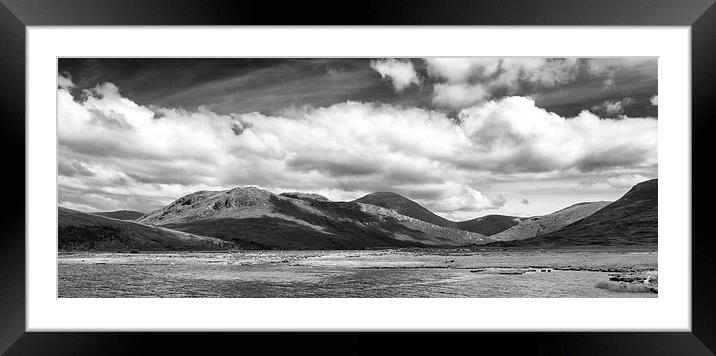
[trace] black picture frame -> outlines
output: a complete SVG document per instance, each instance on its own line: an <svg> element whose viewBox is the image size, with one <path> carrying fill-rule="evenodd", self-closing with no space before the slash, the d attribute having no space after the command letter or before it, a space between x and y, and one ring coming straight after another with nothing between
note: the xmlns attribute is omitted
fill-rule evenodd
<svg viewBox="0 0 716 356"><path fill-rule="evenodd" d="M217 352L245 352L253 346L276 352L303 349L320 353L326 340L341 343L344 353L393 352L405 353L410 350L450 352L472 347L487 350L497 345L501 353L527 352L537 354L711 355L716 348L716 240L708 232L710 210L706 210L714 195L709 183L710 140L716 108L716 9L712 0L673 1L665 0L506 0L485 2L449 0L433 1L421 0L341 2L317 1L288 2L281 4L266 0L201 2L181 0L167 1L133 0L116 1L68 0L0 0L0 114L5 184L0 196L7 210L2 215L3 234L0 239L0 351L9 355L40 354L132 354L158 350L164 353L200 350L206 354ZM249 333L77 333L25 332L25 193L27 189L25 169L25 132L25 31L27 26L91 26L128 26L137 25L392 25L591 26L687 26L691 28L692 100L692 201L692 332L565 332L440 334L440 339L401 333L334 333L328 336L302 333L272 335Z"/></svg>

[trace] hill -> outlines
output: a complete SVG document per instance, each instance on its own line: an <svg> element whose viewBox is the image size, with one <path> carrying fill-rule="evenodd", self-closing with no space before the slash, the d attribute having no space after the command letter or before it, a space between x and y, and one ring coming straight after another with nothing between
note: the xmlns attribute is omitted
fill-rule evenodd
<svg viewBox="0 0 716 356"><path fill-rule="evenodd" d="M488 236L504 231L518 224L523 218L513 216L497 215L489 215L470 220L456 223L459 228L466 231L476 232Z"/></svg>
<svg viewBox="0 0 716 356"><path fill-rule="evenodd" d="M368 204L377 206L393 210L400 214L440 226L454 228L458 228L458 224L454 222L441 217L433 213L429 210L417 203L396 193L388 192L376 192L357 199L353 202Z"/></svg>
<svg viewBox="0 0 716 356"><path fill-rule="evenodd" d="M522 240L549 233L589 216L611 203L609 202L588 202L584 203L579 203L560 210L547 215L531 217L522 219L519 224L501 232L490 236L491 239L502 241Z"/></svg>
<svg viewBox="0 0 716 356"><path fill-rule="evenodd" d="M514 244L516 246L555 248L573 246L657 246L658 238L658 180L654 179L637 184L621 198L588 217L573 223L553 232Z"/></svg>
<svg viewBox="0 0 716 356"><path fill-rule="evenodd" d="M383 247L440 246L461 246L487 242L483 235L437 225L373 205L356 202L332 202L320 196L292 193L278 195L255 187L241 187L223 191L203 191L190 194L175 201L163 208L150 213L140 219L141 223L166 227L171 229L238 242L255 244L267 248L290 249L357 249Z"/></svg>
<svg viewBox="0 0 716 356"><path fill-rule="evenodd" d="M132 221L136 220L145 215L145 214L140 212L128 210L118 210L120 211L100 212L94 212L90 214L96 215L122 220Z"/></svg>
<svg viewBox="0 0 716 356"><path fill-rule="evenodd" d="M163 228L143 225L138 223L113 219L69 209L58 207L58 250L89 250L112 251L151 250L212 250L230 248L234 245L218 239L173 231Z"/></svg>

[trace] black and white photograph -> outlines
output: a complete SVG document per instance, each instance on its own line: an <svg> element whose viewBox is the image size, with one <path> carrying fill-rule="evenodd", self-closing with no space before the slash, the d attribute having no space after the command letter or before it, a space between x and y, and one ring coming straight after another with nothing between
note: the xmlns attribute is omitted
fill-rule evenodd
<svg viewBox="0 0 716 356"><path fill-rule="evenodd" d="M600 57L578 58L524 57L328 58L105 58L63 57L57 58L57 297L68 298L658 298L658 57Z"/></svg>

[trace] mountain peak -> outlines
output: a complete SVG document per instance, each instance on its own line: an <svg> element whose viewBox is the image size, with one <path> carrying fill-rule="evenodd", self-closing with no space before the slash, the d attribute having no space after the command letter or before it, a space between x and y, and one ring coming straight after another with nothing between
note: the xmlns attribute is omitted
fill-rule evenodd
<svg viewBox="0 0 716 356"><path fill-rule="evenodd" d="M399 194L392 192L376 192L364 196L353 201L355 202L373 205L393 210L403 215L444 227L457 228L457 224L454 222L441 217L433 213L429 210L417 203Z"/></svg>
<svg viewBox="0 0 716 356"><path fill-rule="evenodd" d="M368 194L364 197L382 197L389 198L387 197L399 198L408 199L403 196L397 193L384 191L385 192L376 192Z"/></svg>
<svg viewBox="0 0 716 356"><path fill-rule="evenodd" d="M285 192L278 195L282 196L296 199L307 200L330 201L329 199L321 195L313 193L290 192Z"/></svg>
<svg viewBox="0 0 716 356"><path fill-rule="evenodd" d="M186 195L180 198L163 208L152 212L141 218L140 222L151 224L163 224L184 221L188 219L193 220L207 218L215 216L240 209L241 210L251 209L252 210L267 208L270 204L270 198L275 195L268 191L252 186L238 187L229 190L221 191L201 191Z"/></svg>
<svg viewBox="0 0 716 356"><path fill-rule="evenodd" d="M480 233L487 236L496 234L516 225L520 222L521 218L510 216L493 214L480 217L470 220L458 222L457 224L459 228L468 231Z"/></svg>
<svg viewBox="0 0 716 356"><path fill-rule="evenodd" d="M623 202L647 200L658 199L658 180L657 178L641 182L635 185L621 198L619 200Z"/></svg>

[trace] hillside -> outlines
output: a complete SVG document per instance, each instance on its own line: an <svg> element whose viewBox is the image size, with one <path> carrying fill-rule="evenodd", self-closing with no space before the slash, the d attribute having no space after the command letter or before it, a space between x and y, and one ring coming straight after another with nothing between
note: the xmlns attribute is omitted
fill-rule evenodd
<svg viewBox="0 0 716 356"><path fill-rule="evenodd" d="M276 194L254 187L242 187L224 191L203 191L187 195L163 208L150 213L140 219L142 223L166 227L171 229L233 241L255 244L267 248L290 249L358 249L380 247L442 246L461 246L486 242L483 235L437 225L403 215L389 209L380 209L376 206L352 202L331 202L320 196L294 193Z"/></svg>
<svg viewBox="0 0 716 356"><path fill-rule="evenodd" d="M120 211L100 212L94 212L90 214L92 214L121 220L134 221L145 215L144 213L128 210L118 210Z"/></svg>
<svg viewBox="0 0 716 356"><path fill-rule="evenodd" d="M230 248L234 245L218 239L173 231L163 228L143 225L138 223L113 219L59 207L58 212L58 250L89 250L112 251L151 250L212 250Z"/></svg>
<svg viewBox="0 0 716 356"><path fill-rule="evenodd" d="M457 223L438 216L419 204L396 193L388 192L376 192L354 200L354 202L373 205L393 210L400 214L437 225L445 227L458 228Z"/></svg>
<svg viewBox="0 0 716 356"><path fill-rule="evenodd" d="M493 235L508 229L518 224L523 218L513 216L497 215L489 215L466 221L457 222L457 226L462 230L474 232L488 236Z"/></svg>
<svg viewBox="0 0 716 356"><path fill-rule="evenodd" d="M199 191L180 198L165 207L141 216L137 221L119 221L141 213L124 211L108 213L111 218L59 208L59 249L123 251L132 249L145 250L219 249L230 248L255 249L347 249L489 245L496 246L531 247L657 245L657 180L639 183L617 201L579 203L547 215L524 218L500 215L492 215L461 222L453 222L438 216L413 201L394 193L373 193L351 202L333 202L320 195L296 192L276 194L254 187L240 187L223 191Z"/></svg>
<svg viewBox="0 0 716 356"><path fill-rule="evenodd" d="M549 233L589 216L608 205L611 202L589 202L585 203L579 203L547 215L531 217L523 219L520 223L508 229L496 234L490 236L491 239L501 241L522 240Z"/></svg>
<svg viewBox="0 0 716 356"><path fill-rule="evenodd" d="M653 179L636 185L619 199L590 216L553 232L514 244L514 246L555 248L573 246L656 246L658 239L658 179Z"/></svg>

